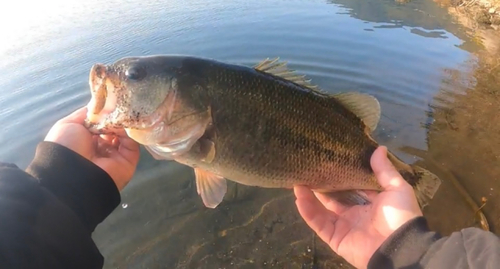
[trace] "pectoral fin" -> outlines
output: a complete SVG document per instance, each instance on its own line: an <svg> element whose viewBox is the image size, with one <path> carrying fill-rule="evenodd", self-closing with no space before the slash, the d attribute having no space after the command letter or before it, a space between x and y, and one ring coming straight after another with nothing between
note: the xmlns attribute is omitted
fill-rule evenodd
<svg viewBox="0 0 500 269"><path fill-rule="evenodd" d="M202 138L199 140L200 144L200 154L202 154L202 159L200 160L206 163L210 163L214 160L216 152L215 149L215 145L213 141L206 139Z"/></svg>
<svg viewBox="0 0 500 269"><path fill-rule="evenodd" d="M205 206L209 208L216 208L222 201L227 190L227 186L226 179L220 176L216 175L212 173L199 168L194 169L196 179L197 191L199 195L200 195Z"/></svg>

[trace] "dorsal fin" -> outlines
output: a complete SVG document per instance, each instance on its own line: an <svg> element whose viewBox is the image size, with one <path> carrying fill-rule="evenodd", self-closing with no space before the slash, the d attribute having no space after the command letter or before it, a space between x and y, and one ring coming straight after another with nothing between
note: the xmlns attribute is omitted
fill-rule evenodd
<svg viewBox="0 0 500 269"><path fill-rule="evenodd" d="M317 85L312 84L310 79L306 79L306 76L297 74L295 70L288 69L287 62L283 61L279 61L279 57L272 59L268 58L262 61L253 67L255 69L284 79L305 87L314 91L322 93L319 89Z"/></svg>
<svg viewBox="0 0 500 269"><path fill-rule="evenodd" d="M321 91L317 85L313 85L310 79L306 79L306 75L299 75L293 70L287 68L287 62L283 61L279 61L279 57L272 59L267 58L253 67L256 70L264 72L284 79L305 87L319 94L335 98L360 118L370 130L372 133L376 128L380 119L381 112L380 105L377 99L371 95L353 92L341 93L332 95Z"/></svg>
<svg viewBox="0 0 500 269"><path fill-rule="evenodd" d="M372 133L376 128L380 119L381 114L381 110L380 105L377 99L371 95L355 92L348 92L344 93L333 94L332 96L339 101L350 110L354 113L366 124Z"/></svg>

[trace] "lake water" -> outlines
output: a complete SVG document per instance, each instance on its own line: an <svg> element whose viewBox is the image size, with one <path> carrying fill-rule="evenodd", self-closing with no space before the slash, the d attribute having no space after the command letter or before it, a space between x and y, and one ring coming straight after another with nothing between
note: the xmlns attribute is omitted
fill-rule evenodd
<svg viewBox="0 0 500 269"><path fill-rule="evenodd" d="M0 159L26 167L33 156L35 148L55 121L87 103L90 97L88 79L89 68L96 62L108 63L125 56L155 54L190 54L238 64L252 65L268 57L278 57L289 62L290 67L308 76L324 90L332 92L356 90L374 95L380 100L383 116L374 137L407 162L418 162L430 168L444 180L433 204L424 210L432 227L446 234L468 226L478 226L473 210L457 189L455 182L460 182L477 205L486 196L488 201L484 209L492 230L498 230L500 214L494 209L499 200L498 164L500 140L492 123L497 117L498 92L492 91L491 77L485 77L475 55L479 48L451 18L431 1L417 1L402 5L392 0L343 0L321 1L312 0L204 1L88 1L83 2L52 1L26 5L25 1L15 1L14 10L4 9L0 12L2 19L0 53L0 143ZM106 259L106 268L258 268L267 267L290 268L348 268L348 264L333 254L308 228L297 213L291 191L254 188L231 184L224 202L216 209L205 208L196 192L192 169L174 163L156 162L144 151L135 177L122 193L123 204L97 228L94 237Z"/></svg>

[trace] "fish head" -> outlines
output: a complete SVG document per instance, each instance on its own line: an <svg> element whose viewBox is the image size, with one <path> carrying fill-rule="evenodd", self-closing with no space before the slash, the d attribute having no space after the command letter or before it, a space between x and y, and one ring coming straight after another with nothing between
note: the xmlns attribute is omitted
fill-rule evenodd
<svg viewBox="0 0 500 269"><path fill-rule="evenodd" d="M123 130L134 140L144 145L172 145L183 141L196 139L200 137L208 119L203 113L204 110L194 104L199 102L191 98L190 88L183 90L185 94L180 94L178 82L182 61L175 57L145 56L143 57L129 57L121 59L112 64L96 64L92 66L89 76L89 83L91 91L91 99L87 106L88 110L87 115L86 125L91 132L96 134L111 133L118 133Z"/></svg>

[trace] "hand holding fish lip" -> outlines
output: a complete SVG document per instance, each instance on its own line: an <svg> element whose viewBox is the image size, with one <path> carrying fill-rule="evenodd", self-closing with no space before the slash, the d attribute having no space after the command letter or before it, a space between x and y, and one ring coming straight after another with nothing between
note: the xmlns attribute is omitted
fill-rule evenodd
<svg viewBox="0 0 500 269"><path fill-rule="evenodd" d="M296 186L294 189L298 211L310 228L317 233L319 237L329 245L331 249L357 268L366 268L371 257L384 241L396 230L408 221L416 217L423 216L411 186L401 177L386 157L387 149L381 145L372 155L371 164L379 182L385 190L380 193L371 192L367 194L371 201L369 205L347 208L323 194L315 193L303 186Z"/></svg>
<svg viewBox="0 0 500 269"><path fill-rule="evenodd" d="M92 162L109 174L119 190L123 189L131 179L135 171L140 155L138 143L125 136L105 135L96 135L90 132L86 127L84 123L87 111L87 107L82 107L71 114L57 121L49 131L44 140L59 144L66 147Z"/></svg>

